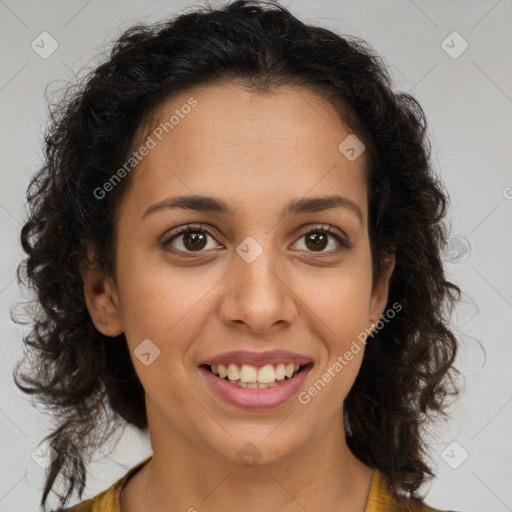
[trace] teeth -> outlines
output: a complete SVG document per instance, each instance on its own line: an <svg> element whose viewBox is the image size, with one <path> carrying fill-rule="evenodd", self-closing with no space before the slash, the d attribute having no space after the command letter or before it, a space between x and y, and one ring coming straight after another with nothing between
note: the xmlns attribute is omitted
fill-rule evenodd
<svg viewBox="0 0 512 512"><path fill-rule="evenodd" d="M246 383L239 380L235 381L233 381L229 380L230 383L239 387L245 388L248 389L266 389L278 386L278 384L274 382L270 383Z"/></svg>
<svg viewBox="0 0 512 512"><path fill-rule="evenodd" d="M284 364L283 363L279 363L276 368L275 377L277 380L281 380L285 378L286 373L286 369Z"/></svg>
<svg viewBox="0 0 512 512"><path fill-rule="evenodd" d="M242 382L249 383L264 382L258 378L259 372L255 367L243 364L240 371L240 379ZM232 379L235 380L237 379Z"/></svg>
<svg viewBox="0 0 512 512"><path fill-rule="evenodd" d="M237 365L232 363L228 365L228 370L227 375L229 380L235 380L235 381L240 379L240 371Z"/></svg>
<svg viewBox="0 0 512 512"><path fill-rule="evenodd" d="M223 364L219 364L218 367L219 376L220 378L224 378L226 377L228 373L227 369Z"/></svg>
<svg viewBox="0 0 512 512"><path fill-rule="evenodd" d="M294 364L292 363L288 363L285 369L285 373L288 378L290 378L293 376L294 370Z"/></svg>
<svg viewBox="0 0 512 512"><path fill-rule="evenodd" d="M300 365L291 363L280 363L276 365L268 364L259 368L246 364L242 364L240 368L237 364L231 363L227 365L221 364L215 365L211 365L211 372L222 378L226 378L232 382L239 382L249 389L263 389L257 385L263 385L266 387L273 387L266 384L274 384L276 385L285 379L285 377L291 378L300 370Z"/></svg>
<svg viewBox="0 0 512 512"><path fill-rule="evenodd" d="M269 364L262 367L258 370L258 374L257 379L259 383L271 383L275 381L275 372L274 367L270 364Z"/></svg>

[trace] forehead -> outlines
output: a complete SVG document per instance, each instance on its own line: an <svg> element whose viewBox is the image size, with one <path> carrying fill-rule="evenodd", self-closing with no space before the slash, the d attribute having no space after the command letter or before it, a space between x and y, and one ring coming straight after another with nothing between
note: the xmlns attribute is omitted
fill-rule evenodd
<svg viewBox="0 0 512 512"><path fill-rule="evenodd" d="M138 146L152 146L132 172L131 199L141 203L156 202L166 196L191 193L222 197L243 208L243 202L249 192L256 204L271 206L269 202L282 204L298 197L341 193L358 203L365 213L366 207L365 153L353 161L340 149L340 144L353 134L332 104L310 89L293 86L284 86L263 92L252 90L238 84L222 83L189 89L164 102L147 117L138 135Z"/></svg>

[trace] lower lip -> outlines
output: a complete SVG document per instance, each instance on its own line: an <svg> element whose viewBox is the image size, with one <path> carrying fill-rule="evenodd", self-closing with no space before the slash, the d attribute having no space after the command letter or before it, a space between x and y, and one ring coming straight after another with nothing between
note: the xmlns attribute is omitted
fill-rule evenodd
<svg viewBox="0 0 512 512"><path fill-rule="evenodd" d="M274 387L265 389L247 389L234 385L212 373L204 367L198 367L215 392L228 402L238 407L248 409L264 409L278 406L284 403L294 396L303 383L312 366L307 366L295 376Z"/></svg>

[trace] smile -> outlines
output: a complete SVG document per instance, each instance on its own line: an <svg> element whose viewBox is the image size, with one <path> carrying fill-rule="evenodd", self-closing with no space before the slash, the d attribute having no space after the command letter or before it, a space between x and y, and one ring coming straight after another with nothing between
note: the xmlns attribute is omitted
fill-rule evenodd
<svg viewBox="0 0 512 512"><path fill-rule="evenodd" d="M269 364L259 367L246 364L239 365L234 363L224 364L204 364L198 367L215 393L226 401L241 408L252 409L260 409L278 406L288 400L297 393L307 375L313 366L312 362L306 365L282 362L284 363Z"/></svg>
<svg viewBox="0 0 512 512"><path fill-rule="evenodd" d="M277 386L289 379L292 378L303 369L307 365L301 366L290 361L289 363L269 364L259 367L247 364L238 365L234 363L213 365L205 365L212 373L234 385L247 389L265 389Z"/></svg>

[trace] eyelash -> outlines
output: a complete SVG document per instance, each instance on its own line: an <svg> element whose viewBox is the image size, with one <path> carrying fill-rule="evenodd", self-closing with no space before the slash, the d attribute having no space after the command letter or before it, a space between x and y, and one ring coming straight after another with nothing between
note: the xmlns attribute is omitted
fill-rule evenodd
<svg viewBox="0 0 512 512"><path fill-rule="evenodd" d="M170 244L174 239L189 232L204 232L213 238L215 238L216 234L206 226L202 224L188 224L179 228L170 236L164 239L161 244L162 248L181 257L196 257L192 251L183 251L179 249L172 248ZM318 254L325 254L336 253L345 249L351 249L352 245L343 237L333 230L332 226L321 224L322 225L315 226L300 236L299 240L308 234L320 232L325 233L332 237L341 244L341 248L328 251L322 251ZM195 253L200 255L203 251ZM315 251L307 251L311 253Z"/></svg>

